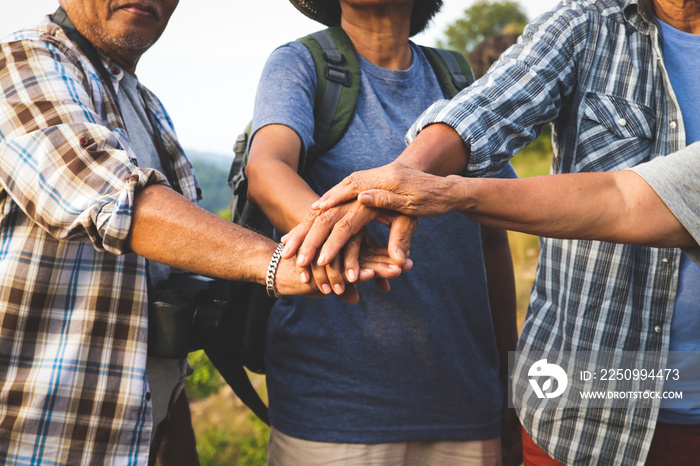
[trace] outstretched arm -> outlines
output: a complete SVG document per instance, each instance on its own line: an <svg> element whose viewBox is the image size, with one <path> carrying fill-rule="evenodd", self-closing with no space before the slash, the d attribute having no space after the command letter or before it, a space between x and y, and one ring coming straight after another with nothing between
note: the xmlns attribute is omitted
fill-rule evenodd
<svg viewBox="0 0 700 466"><path fill-rule="evenodd" d="M170 266L224 279L256 282L264 285L268 265L276 247L274 241L234 224L204 210L166 186L152 184L136 194L133 218L128 244L133 251L147 258ZM292 261L282 260L277 268L276 285L281 294L303 294L315 291L311 285L299 283Z"/></svg>
<svg viewBox="0 0 700 466"><path fill-rule="evenodd" d="M449 210L457 210L484 225L550 237L600 240L624 243L643 244L660 247L682 247L696 245L694 239L653 189L641 176L630 170L602 173L586 173L551 175L514 180L506 179L477 179L454 177L434 177L403 166L394 165L385 169L389 174L384 177L390 180L377 189L365 190L366 182L362 179L355 180L331 196L342 197L355 195L364 204L418 216L438 215Z"/></svg>

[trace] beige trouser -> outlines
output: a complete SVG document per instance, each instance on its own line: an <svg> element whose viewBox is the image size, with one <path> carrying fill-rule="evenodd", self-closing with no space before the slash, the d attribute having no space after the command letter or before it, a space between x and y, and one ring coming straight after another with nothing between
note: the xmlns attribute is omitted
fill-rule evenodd
<svg viewBox="0 0 700 466"><path fill-rule="evenodd" d="M332 465L385 466L501 466L500 437L485 440L469 441L440 441L408 442L377 444L347 444L316 442L298 439L286 435L273 428L271 430L268 449L269 459L268 466L309 466Z"/></svg>

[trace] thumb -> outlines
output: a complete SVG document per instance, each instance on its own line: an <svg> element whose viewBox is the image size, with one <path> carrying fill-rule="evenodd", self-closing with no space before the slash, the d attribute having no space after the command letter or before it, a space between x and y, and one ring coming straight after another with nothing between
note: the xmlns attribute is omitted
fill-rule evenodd
<svg viewBox="0 0 700 466"><path fill-rule="evenodd" d="M407 259L410 254L410 247L412 235L417 227L417 218L406 216L399 216L392 221L388 243L388 248L389 254L393 262L402 266L406 264Z"/></svg>
<svg viewBox="0 0 700 466"><path fill-rule="evenodd" d="M405 209L407 206L403 196L394 193L389 191L374 189L370 190L364 191L358 195L358 201L363 205L379 208L399 211L403 208Z"/></svg>

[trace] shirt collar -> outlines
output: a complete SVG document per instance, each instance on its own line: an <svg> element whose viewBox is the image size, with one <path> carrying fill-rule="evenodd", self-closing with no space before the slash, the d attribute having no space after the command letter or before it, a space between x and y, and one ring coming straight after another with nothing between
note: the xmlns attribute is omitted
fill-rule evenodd
<svg viewBox="0 0 700 466"><path fill-rule="evenodd" d="M654 19L654 9L652 0L624 0L623 14L627 22L637 29L641 34L649 34L650 24Z"/></svg>

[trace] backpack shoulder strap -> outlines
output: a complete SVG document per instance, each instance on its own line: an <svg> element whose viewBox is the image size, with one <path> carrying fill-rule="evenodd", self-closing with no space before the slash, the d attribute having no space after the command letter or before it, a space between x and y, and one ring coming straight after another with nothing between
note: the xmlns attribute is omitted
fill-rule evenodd
<svg viewBox="0 0 700 466"><path fill-rule="evenodd" d="M441 87L447 94L448 96L453 97L462 90L474 82L474 75L469 64L466 59L461 53L454 51L421 46L421 48L432 67L437 77Z"/></svg>
<svg viewBox="0 0 700 466"><path fill-rule="evenodd" d="M303 37L297 40L307 47L311 54L315 64L317 76L317 87L314 108L314 115L315 123L314 138L315 144L307 152L307 158L311 158L330 149L340 141L353 120L360 87L360 75L359 62L352 43L346 34L340 27L336 26Z"/></svg>

